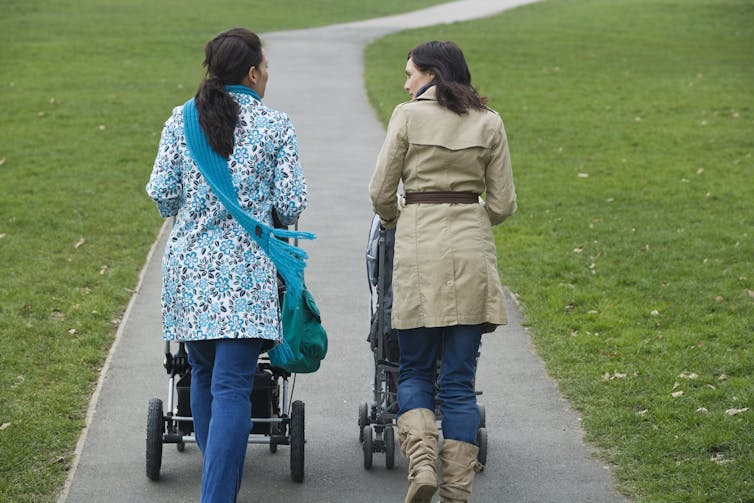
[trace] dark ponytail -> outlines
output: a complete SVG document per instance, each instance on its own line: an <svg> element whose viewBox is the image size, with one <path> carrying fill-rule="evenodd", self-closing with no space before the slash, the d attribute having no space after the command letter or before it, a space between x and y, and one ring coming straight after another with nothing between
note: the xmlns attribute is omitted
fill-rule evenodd
<svg viewBox="0 0 754 503"><path fill-rule="evenodd" d="M238 122L239 110L238 104L225 89L225 85L240 84L252 66L258 67L262 60L261 40L254 32L241 28L234 28L218 35L206 44L204 65L206 69L206 75L195 97L200 126L207 137L211 147L224 158L230 157L234 147L234 131Z"/></svg>
<svg viewBox="0 0 754 503"><path fill-rule="evenodd" d="M486 109L487 98L481 97L471 84L471 75L465 58L460 48L453 42L432 41L417 46L408 53L408 57L420 71L433 73L434 77L433 83L435 84L438 103L442 106L460 115L466 113L469 108L480 109Z"/></svg>

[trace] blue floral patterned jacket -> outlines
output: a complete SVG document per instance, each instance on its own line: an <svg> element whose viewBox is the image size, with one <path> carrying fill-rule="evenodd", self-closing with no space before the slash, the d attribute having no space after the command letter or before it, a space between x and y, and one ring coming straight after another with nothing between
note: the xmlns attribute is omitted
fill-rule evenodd
<svg viewBox="0 0 754 503"><path fill-rule="evenodd" d="M165 124L153 170L146 189L163 217L176 217L162 263L163 287L161 300L165 339L183 341L225 338L259 338L278 341L283 335L280 322L275 265L230 215L212 192L189 153L184 135L182 107L177 107ZM239 124L235 132L235 146L228 163L241 205L256 219L271 225L273 207L283 224L292 225L307 205L307 186L300 164L295 130L287 115L267 107L251 96L231 93L240 106Z"/></svg>

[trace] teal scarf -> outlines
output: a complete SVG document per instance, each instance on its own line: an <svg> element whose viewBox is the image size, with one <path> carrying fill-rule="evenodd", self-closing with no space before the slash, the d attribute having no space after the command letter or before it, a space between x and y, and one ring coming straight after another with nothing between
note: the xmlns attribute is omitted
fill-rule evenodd
<svg viewBox="0 0 754 503"><path fill-rule="evenodd" d="M233 184L227 160L212 149L200 125L194 98L184 103L183 110L184 130L188 148L200 171L218 198L227 210L247 232L250 236L271 259L285 283L287 294L296 299L301 296L304 288L303 274L308 256L305 250L292 245L281 239L314 239L315 235L311 233L269 227L253 218L239 204L236 188ZM294 355L284 341L270 353L272 364L281 365ZM262 101L255 91L243 85L224 86L228 91L253 96L256 100Z"/></svg>

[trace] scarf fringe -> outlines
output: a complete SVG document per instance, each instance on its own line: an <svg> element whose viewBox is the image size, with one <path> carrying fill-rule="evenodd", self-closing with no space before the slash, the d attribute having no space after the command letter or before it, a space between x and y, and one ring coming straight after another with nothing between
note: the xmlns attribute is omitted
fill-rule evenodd
<svg viewBox="0 0 754 503"><path fill-rule="evenodd" d="M308 255L305 250L295 247L284 241L274 238L269 240L268 254L276 267L278 272L285 282L287 295L292 295L295 299L302 294L304 286L304 271Z"/></svg>

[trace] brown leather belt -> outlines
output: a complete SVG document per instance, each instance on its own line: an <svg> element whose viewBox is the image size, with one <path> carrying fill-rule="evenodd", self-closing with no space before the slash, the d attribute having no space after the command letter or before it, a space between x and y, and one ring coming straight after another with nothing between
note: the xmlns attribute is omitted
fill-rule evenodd
<svg viewBox="0 0 754 503"><path fill-rule="evenodd" d="M470 192L465 192L440 191L436 192L410 192L405 194L405 204L414 204L423 203L430 204L453 203L466 203L464 204L478 203L479 199L479 194Z"/></svg>

